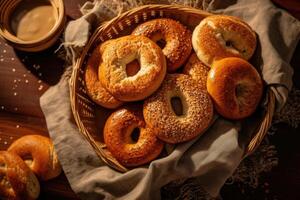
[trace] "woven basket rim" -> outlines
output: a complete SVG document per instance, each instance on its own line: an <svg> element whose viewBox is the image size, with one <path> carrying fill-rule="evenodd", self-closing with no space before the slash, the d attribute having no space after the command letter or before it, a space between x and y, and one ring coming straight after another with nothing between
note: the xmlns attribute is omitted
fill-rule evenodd
<svg viewBox="0 0 300 200"><path fill-rule="evenodd" d="M73 67L73 69L69 84L70 89L70 93L71 105L74 118L77 125L81 133L88 133L88 131L80 119L78 111L78 104L76 104L76 90L77 86L76 80L78 76L80 67L81 67L80 63L82 63L86 56L90 48L93 44L94 38L98 36L100 32L105 30L111 26L111 25L116 23L120 20L132 15L145 9L155 9L159 10L170 9L179 10L195 14L200 14L211 15L211 13L198 9L191 7L180 5L151 4L153 5L146 5L134 8L117 16L110 20L102 23L94 32L87 43L82 52L80 57L76 61ZM253 134L253 137L250 142L245 149L244 155L245 157L252 153L259 145L262 141L264 137L267 133L268 128L270 127L275 108L275 97L272 91L271 86L267 86L266 95L267 93L267 105L263 119L255 134ZM118 170L123 172L128 171L122 165ZM97 145L96 143L91 145ZM101 159L103 159L100 154Z"/></svg>

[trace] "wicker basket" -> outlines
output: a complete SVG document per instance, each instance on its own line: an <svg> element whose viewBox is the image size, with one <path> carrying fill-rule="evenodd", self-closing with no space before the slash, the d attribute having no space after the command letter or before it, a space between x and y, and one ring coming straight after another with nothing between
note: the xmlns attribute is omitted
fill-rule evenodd
<svg viewBox="0 0 300 200"><path fill-rule="evenodd" d="M11 21L10 17L16 8L19 4L23 4L29 3L24 0L0 0L0 34L7 42L15 48L24 51L31 52L35 52L44 50L53 45L58 39L64 29L64 27L66 20L65 10L63 0L52 0L44 1L49 3L53 6L55 13L56 17L56 21L52 29L43 37L39 39L31 41L25 41L15 36L11 29Z"/></svg>
<svg viewBox="0 0 300 200"><path fill-rule="evenodd" d="M107 40L130 34L133 29L139 24L155 18L171 18L179 21L191 30L204 18L212 14L193 8L175 5L148 5L133 9L116 17L110 21L105 23L97 29L84 49L80 58L75 65L70 82L70 93L72 109L75 119L80 131L93 147L98 156L106 163L110 166L119 171L124 172L128 170L114 159L112 155L107 151L106 146L103 141L102 132L104 124L106 119L112 111L101 107L95 104L88 96L85 89L84 76L84 68L91 51L99 44ZM246 156L253 152L255 149L261 142L266 134L272 120L275 104L275 97L270 87L266 91L267 105L261 122L245 151L245 156Z"/></svg>

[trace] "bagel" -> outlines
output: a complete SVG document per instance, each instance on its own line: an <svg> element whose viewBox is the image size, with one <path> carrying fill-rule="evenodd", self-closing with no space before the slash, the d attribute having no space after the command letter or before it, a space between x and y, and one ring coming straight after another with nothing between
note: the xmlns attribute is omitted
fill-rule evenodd
<svg viewBox="0 0 300 200"><path fill-rule="evenodd" d="M29 168L18 155L5 151L0 151L0 199L17 200L30 200L37 199L39 195L40 191L40 186L38 180Z"/></svg>
<svg viewBox="0 0 300 200"><path fill-rule="evenodd" d="M188 60L186 64L183 69L183 73L191 76L193 80L195 80L200 88L206 90L207 76L210 69L211 68L207 66L202 62L200 61L195 53L193 53Z"/></svg>
<svg viewBox="0 0 300 200"><path fill-rule="evenodd" d="M216 109L219 114L226 118L235 120L244 118L250 116L255 110L261 98L263 91L263 84L260 75L252 65L243 59L234 57L230 57L215 62L209 72L207 82L207 88L208 92L212 98Z"/></svg>
<svg viewBox="0 0 300 200"><path fill-rule="evenodd" d="M158 138L166 142L175 144L190 140L203 133L208 128L213 116L213 105L207 92L199 87L196 83L190 76L182 74L168 74L160 89L149 98L144 101L143 108L143 112L146 124L155 129ZM172 107L171 100L175 97L179 97L182 103L182 115L177 115Z"/></svg>
<svg viewBox="0 0 300 200"><path fill-rule="evenodd" d="M88 96L97 104L106 108L113 109L118 107L123 104L122 103L122 102L117 99L108 92L102 85L99 80L98 71L99 66L102 62L102 55L104 48L113 41L110 40L96 47L93 51L87 62L87 63L84 76L85 81L85 85Z"/></svg>
<svg viewBox="0 0 300 200"><path fill-rule="evenodd" d="M135 36L131 35L119 38L114 41L112 45L107 45L102 56L103 62L99 69L99 78L102 84L113 96L122 101L132 101L143 100L157 90L164 78L166 73L166 63L165 58L160 48L152 41L148 38L143 36ZM133 76L128 76L126 72L126 65L137 59L141 69Z"/></svg>
<svg viewBox="0 0 300 200"><path fill-rule="evenodd" d="M29 167L37 176L40 180L48 180L57 177L61 172L61 167L59 163L58 158L53 145L50 139L46 137L38 135L28 135L20 138L13 142L8 149L9 152L14 153L20 156Z"/></svg>
<svg viewBox="0 0 300 200"><path fill-rule="evenodd" d="M156 158L161 152L163 148L163 142L159 140L155 135L154 130L148 127L143 118L142 112L135 109L123 108L116 111L110 115L105 124L104 131L104 140L106 145L108 149L117 160L123 165L127 167L132 167L140 165L145 164ZM136 127L140 131L138 139L134 141L131 136L133 131Z"/></svg>
<svg viewBox="0 0 300 200"><path fill-rule="evenodd" d="M163 18L161 19L157 19L151 20L137 26L132 33L134 35L142 35L147 37L151 39L155 42L159 42L164 41L166 45L162 47L162 51L166 57L167 63L167 68L168 72L174 72L186 61L192 50L191 33L187 28L180 23L174 20L170 19Z"/></svg>
<svg viewBox="0 0 300 200"><path fill-rule="evenodd" d="M208 66L210 66L215 60L219 60L226 57L238 57L242 58L246 60L250 59L254 52L256 47L256 35L250 26L238 18L236 17L220 15L213 15L206 18L202 20L198 26L194 29L192 37L192 44L195 51L198 57L202 62Z"/></svg>

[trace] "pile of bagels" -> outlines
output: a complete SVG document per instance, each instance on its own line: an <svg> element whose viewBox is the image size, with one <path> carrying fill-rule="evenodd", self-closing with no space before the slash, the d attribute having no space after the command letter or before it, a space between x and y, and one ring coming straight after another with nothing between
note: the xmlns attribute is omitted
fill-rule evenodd
<svg viewBox="0 0 300 200"><path fill-rule="evenodd" d="M40 185L39 181L46 181L59 176L62 170L57 157L52 141L46 137L38 135L27 135L15 140L6 151L0 151L0 199L17 200L29 200L38 199L40 192Z"/></svg>
<svg viewBox="0 0 300 200"><path fill-rule="evenodd" d="M148 163L160 155L165 143L176 144L191 140L203 134L212 122L214 111L225 118L233 120L239 120L250 116L256 109L260 101L263 91L263 82L258 72L248 61L252 56L256 48L256 35L249 25L236 17L220 15L214 15L204 18L192 31L179 22L168 18L154 19L138 25L130 35L109 40L94 48L87 61L85 71L85 84L88 95L94 102L103 107L114 110L105 123L103 132L104 140L108 150L123 166L134 167Z"/></svg>

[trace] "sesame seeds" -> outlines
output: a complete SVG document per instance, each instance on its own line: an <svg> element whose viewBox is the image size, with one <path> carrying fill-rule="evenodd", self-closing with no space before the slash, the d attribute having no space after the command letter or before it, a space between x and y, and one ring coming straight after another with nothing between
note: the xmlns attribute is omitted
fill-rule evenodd
<svg viewBox="0 0 300 200"><path fill-rule="evenodd" d="M43 88L43 85L40 85L38 89L40 92Z"/></svg>
<svg viewBox="0 0 300 200"><path fill-rule="evenodd" d="M163 140L170 143L177 143L189 140L199 135L208 127L213 115L213 106L209 96L205 90L200 89L196 83L189 76L181 74L174 74L170 75L167 75L159 91L158 91L151 97L144 102L144 117L147 124L158 129L158 137ZM174 95L180 97L183 101L184 115L178 116L173 112L171 105L170 100Z"/></svg>
<svg viewBox="0 0 300 200"><path fill-rule="evenodd" d="M40 65L38 64L33 64L33 68L36 70L39 70L40 69Z"/></svg>
<svg viewBox="0 0 300 200"><path fill-rule="evenodd" d="M174 20L170 19L157 19L142 24L137 27L133 32L134 35L143 35L147 37L151 38L155 35L156 36L159 34L161 38L165 41L167 48L163 47L163 52L166 57L167 63L168 71L174 71L182 65L186 60L189 56L192 49L191 40L192 35L190 31L184 26L180 23ZM157 40L156 43L161 40Z"/></svg>

